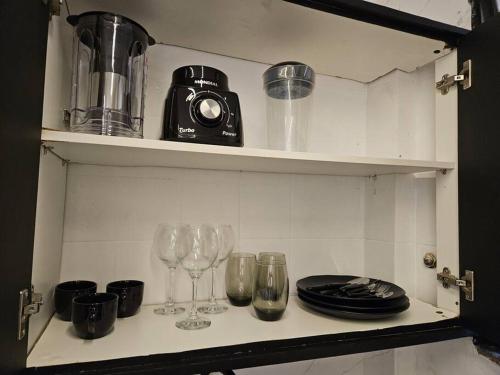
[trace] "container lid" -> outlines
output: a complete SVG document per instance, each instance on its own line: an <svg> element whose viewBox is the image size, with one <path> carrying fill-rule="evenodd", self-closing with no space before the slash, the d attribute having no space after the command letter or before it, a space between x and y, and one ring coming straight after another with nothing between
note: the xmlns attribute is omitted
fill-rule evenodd
<svg viewBox="0 0 500 375"><path fill-rule="evenodd" d="M299 62L289 61L274 65L265 71L263 75L264 86L268 95L277 99L296 99L305 97L310 95L314 86L315 76L313 69L309 66Z"/></svg>
<svg viewBox="0 0 500 375"><path fill-rule="evenodd" d="M66 18L67 22L73 26L77 25L82 17L93 16L97 16L97 17L106 15L110 16L119 17L123 20L135 26L141 30L147 37L149 46L153 45L156 43L154 38L149 35L145 28L138 23L134 21L127 17L117 14L108 12L98 11L88 11L90 12L85 12L78 15L71 15Z"/></svg>

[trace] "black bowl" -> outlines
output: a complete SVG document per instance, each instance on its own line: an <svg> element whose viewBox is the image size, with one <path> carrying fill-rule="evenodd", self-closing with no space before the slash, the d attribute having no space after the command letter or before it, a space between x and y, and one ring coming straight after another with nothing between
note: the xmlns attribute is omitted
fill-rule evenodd
<svg viewBox="0 0 500 375"><path fill-rule="evenodd" d="M73 298L83 295L96 293L97 289L97 285L94 281L77 280L75 281L69 281L58 284L55 289L54 298L55 310L61 320L67 321L71 321L72 302Z"/></svg>
<svg viewBox="0 0 500 375"><path fill-rule="evenodd" d="M108 334L113 329L114 323L117 317L118 301L118 295L111 293L94 293L73 298L72 311L72 321L77 335L82 338L87 339L94 339L102 337Z"/></svg>
<svg viewBox="0 0 500 375"><path fill-rule="evenodd" d="M144 286L144 282L136 280L124 280L120 281L117 281L107 284L106 291L118 295L118 317L120 318L129 317L135 315L141 305L143 298Z"/></svg>

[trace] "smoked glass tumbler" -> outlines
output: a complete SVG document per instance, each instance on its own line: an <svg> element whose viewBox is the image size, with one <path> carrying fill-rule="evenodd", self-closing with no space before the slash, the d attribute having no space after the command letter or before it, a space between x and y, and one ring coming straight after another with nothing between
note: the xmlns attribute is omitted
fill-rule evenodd
<svg viewBox="0 0 500 375"><path fill-rule="evenodd" d="M289 284L286 263L284 254L278 253L261 253L256 263L255 279L254 282L252 304L259 319L267 321L273 321L281 319L287 306L289 290Z"/></svg>
<svg viewBox="0 0 500 375"><path fill-rule="evenodd" d="M246 306L250 304L252 300L252 294L254 279L256 259L255 254L242 252L235 252L230 255L227 262L225 278L226 292L228 298L231 304L237 306Z"/></svg>

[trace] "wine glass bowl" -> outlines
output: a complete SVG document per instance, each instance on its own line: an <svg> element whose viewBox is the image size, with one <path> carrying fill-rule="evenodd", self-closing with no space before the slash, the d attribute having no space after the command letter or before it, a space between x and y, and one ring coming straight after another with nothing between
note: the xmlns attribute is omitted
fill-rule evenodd
<svg viewBox="0 0 500 375"><path fill-rule="evenodd" d="M235 235L232 226L228 224L222 224L214 226L217 234L218 246L218 255L213 265L214 268L216 268L223 262L227 259L234 249L235 245Z"/></svg>
<svg viewBox="0 0 500 375"><path fill-rule="evenodd" d="M172 225L163 223L158 225L154 236L153 247L154 255L164 263L168 270L166 281L166 301L163 306L155 309L154 313L161 315L173 315L185 312L184 308L175 306L174 297L175 270L178 264L178 260L176 254L178 248L190 247L190 227L184 224Z"/></svg>
<svg viewBox="0 0 500 375"><path fill-rule="evenodd" d="M192 280L192 304L190 312L186 319L176 322L176 326L181 329L190 330L200 329L209 327L211 323L208 319L198 317L196 304L197 300L197 288L199 279L203 273L205 271L212 266L218 255L218 244L217 233L213 226L203 224L190 227L189 236L191 240L186 241L186 246L182 246L176 247L176 255L179 263L189 274Z"/></svg>

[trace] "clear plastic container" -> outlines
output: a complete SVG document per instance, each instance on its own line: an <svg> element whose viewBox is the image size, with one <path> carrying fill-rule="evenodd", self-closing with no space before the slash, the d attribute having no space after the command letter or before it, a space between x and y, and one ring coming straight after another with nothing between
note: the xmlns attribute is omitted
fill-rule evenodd
<svg viewBox="0 0 500 375"><path fill-rule="evenodd" d="M267 96L267 125L268 147L274 149L293 151L307 151L308 137L308 126L311 114L315 74L311 67L298 62L283 62L273 66L266 71L263 76L264 86Z"/></svg>
<svg viewBox="0 0 500 375"><path fill-rule="evenodd" d="M96 134L124 136L142 138L143 129L145 67L145 50L155 42L142 27L130 19L119 15L101 12L90 12L75 16L69 16L67 21L74 26L72 91L70 131Z"/></svg>

